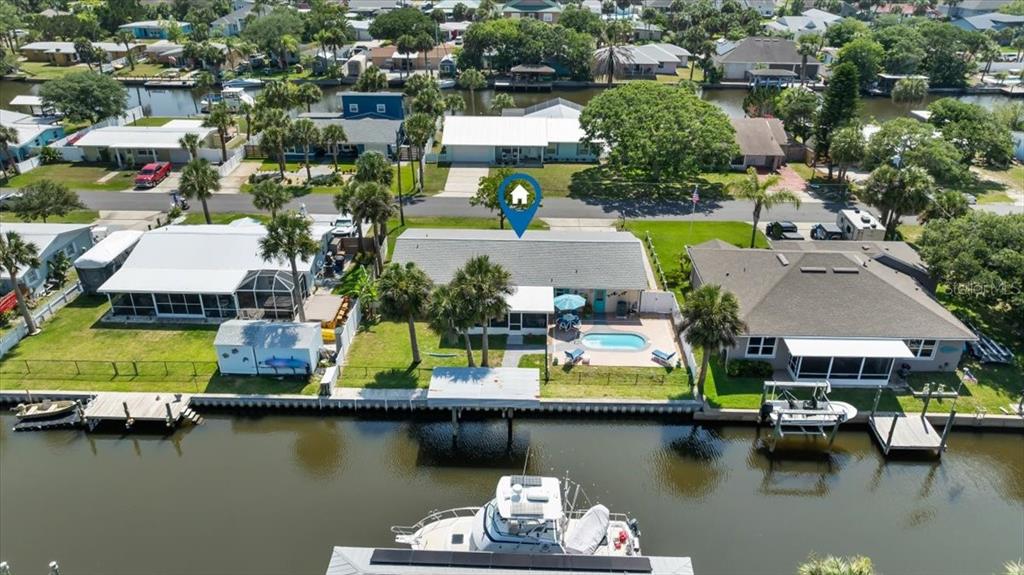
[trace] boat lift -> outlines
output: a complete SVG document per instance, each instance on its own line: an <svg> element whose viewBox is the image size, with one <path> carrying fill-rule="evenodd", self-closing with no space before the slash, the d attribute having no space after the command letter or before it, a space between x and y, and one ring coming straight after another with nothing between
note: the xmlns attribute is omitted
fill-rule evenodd
<svg viewBox="0 0 1024 575"><path fill-rule="evenodd" d="M828 440L828 449L833 444L839 425L856 416L856 408L844 402L835 402L828 399L827 394L832 390L829 381L811 382L792 382L764 381L761 401L761 409L759 423L769 423L772 427L772 434L768 441L769 450L773 453L779 440L787 436L821 437ZM810 391L811 399L801 400L794 395L793 390Z"/></svg>

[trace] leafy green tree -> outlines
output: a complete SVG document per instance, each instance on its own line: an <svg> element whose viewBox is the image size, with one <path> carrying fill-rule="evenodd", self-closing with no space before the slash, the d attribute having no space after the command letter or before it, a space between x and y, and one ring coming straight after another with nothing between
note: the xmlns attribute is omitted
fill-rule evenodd
<svg viewBox="0 0 1024 575"><path fill-rule="evenodd" d="M856 38L868 34L869 30L868 26L863 22L852 17L848 17L828 27L825 33L825 42L831 47L841 48Z"/></svg>
<svg viewBox="0 0 1024 575"><path fill-rule="evenodd" d="M213 105L209 114L205 119L203 125L207 127L212 127L216 129L218 134L222 155L222 163L227 161L226 143L228 142L229 130L236 125L235 119L226 103L220 102Z"/></svg>
<svg viewBox="0 0 1024 575"><path fill-rule="evenodd" d="M285 81L278 81L276 80L265 83L263 89L258 97L257 105L272 108L283 110L289 110L298 104L297 88L292 83Z"/></svg>
<svg viewBox="0 0 1024 575"><path fill-rule="evenodd" d="M293 300L300 323L306 320L300 288L300 276L297 265L297 259L307 260L316 255L320 248L319 243L313 238L310 220L295 212L284 212L271 219L266 226L266 234L260 241L260 255L266 260L285 260L290 264L293 287Z"/></svg>
<svg viewBox="0 0 1024 575"><path fill-rule="evenodd" d="M608 87L612 86L618 70L629 65L634 57L632 53L626 45L632 40L632 25L623 20L607 22L599 39L601 47L594 57L594 68L596 72L603 73Z"/></svg>
<svg viewBox="0 0 1024 575"><path fill-rule="evenodd" d="M463 89L469 90L472 112L475 116L475 91L486 87L487 83L485 78L479 70L471 68L462 71L458 77L458 85Z"/></svg>
<svg viewBox="0 0 1024 575"><path fill-rule="evenodd" d="M898 156L901 166L916 166L924 168L936 181L946 185L959 184L965 182L970 175L962 164L962 156L958 149L944 138L936 136L934 126L909 118L899 118L882 124L878 132L872 135L867 143L862 164L865 169L873 170L880 166L893 163Z"/></svg>
<svg viewBox="0 0 1024 575"><path fill-rule="evenodd" d="M815 127L815 153L817 157L828 157L831 137L834 132L847 123L857 118L860 104L859 92L860 88L859 74L856 66L850 63L845 63L834 66L830 80L824 94L822 106L817 116ZM833 162L829 160L829 179L832 179Z"/></svg>
<svg viewBox="0 0 1024 575"><path fill-rule="evenodd" d="M776 115L782 120L787 131L802 142L806 142L813 132L817 114L820 103L818 95L813 91L803 87L793 87L782 90L776 101L775 108Z"/></svg>
<svg viewBox="0 0 1024 575"><path fill-rule="evenodd" d="M8 177L7 169L8 163L13 161L13 155L10 151L10 145L19 143L19 134L13 127L0 125L0 153L0 180L6 180Z"/></svg>
<svg viewBox="0 0 1024 575"><path fill-rule="evenodd" d="M411 108L413 113L422 113L434 118L440 117L444 111L444 101L443 97L438 89L430 89L420 92L413 100Z"/></svg>
<svg viewBox="0 0 1024 575"><path fill-rule="evenodd" d="M22 187L19 191L21 196L16 199L11 207L13 212L22 220L29 221L40 219L46 224L48 217L57 216L62 217L77 209L86 208L76 193L70 190L64 184L47 179L42 179Z"/></svg>
<svg viewBox="0 0 1024 575"><path fill-rule="evenodd" d="M882 45L867 36L856 38L845 45L838 51L837 64L851 64L856 67L861 87L866 87L876 80L877 74L882 68L885 52Z"/></svg>
<svg viewBox="0 0 1024 575"><path fill-rule="evenodd" d="M377 16L370 25L369 32L373 38L396 42L399 37L404 35L415 36L421 33L427 33L431 38L435 36L437 29L437 23L428 16L415 7L407 7L389 11Z"/></svg>
<svg viewBox="0 0 1024 575"><path fill-rule="evenodd" d="M123 85L113 78L89 71L69 72L58 78L48 81L41 86L39 93L44 106L51 106L63 114L67 120L78 122L86 121L94 123L111 116L119 116L126 111L127 93Z"/></svg>
<svg viewBox="0 0 1024 575"><path fill-rule="evenodd" d="M749 201L753 203L753 227L750 244L750 249L755 247L759 223L762 211L769 211L774 207L784 204L791 204L799 208L801 202L799 198L794 192L783 189L772 191L779 181L779 176L770 176L761 181L755 168L751 167L747 171L746 177L734 184L730 188L735 197Z"/></svg>
<svg viewBox="0 0 1024 575"><path fill-rule="evenodd" d="M277 160L279 175L283 178L286 165L285 158L285 151L290 140L290 123L288 124L277 124L268 126L262 130L260 140L260 147L264 153L274 156Z"/></svg>
<svg viewBox="0 0 1024 575"><path fill-rule="evenodd" d="M954 190L941 190L932 197L929 204L917 215L917 220L921 223L925 223L939 219L949 219L963 217L969 210L969 205L966 197L964 193Z"/></svg>
<svg viewBox="0 0 1024 575"><path fill-rule="evenodd" d="M252 192L252 202L254 207L261 210L269 211L272 218L291 201L293 196L285 187L278 182L271 179L264 179L254 186Z"/></svg>
<svg viewBox="0 0 1024 575"><path fill-rule="evenodd" d="M370 65L361 73L353 87L353 91L360 92L374 92L386 89L388 85L387 74L376 66Z"/></svg>
<svg viewBox="0 0 1024 575"><path fill-rule="evenodd" d="M512 96L506 93L498 93L492 98L490 106L490 111L497 115L501 115L503 110L507 108L511 108L515 107L515 102Z"/></svg>
<svg viewBox="0 0 1024 575"><path fill-rule="evenodd" d="M407 98L414 99L423 92L428 91L440 91L440 86L437 80L431 76L421 74L417 74L411 76L406 82L403 91Z"/></svg>
<svg viewBox="0 0 1024 575"><path fill-rule="evenodd" d="M254 109L253 105L248 102L241 102L238 107L238 113L245 119L246 137L246 143L250 142L253 131L253 119Z"/></svg>
<svg viewBox="0 0 1024 575"><path fill-rule="evenodd" d="M475 363L469 331L473 326L475 322L471 303L457 286L449 284L436 286L430 296L427 306L427 318L431 329L445 337L451 334L463 334L468 366L475 367Z"/></svg>
<svg viewBox="0 0 1024 575"><path fill-rule="evenodd" d="M470 259L456 272L452 283L457 286L465 294L473 309L476 322L482 327L481 367L489 367L489 340L488 329L491 321L506 316L509 310L507 299L514 291L511 282L511 274L499 264L491 262L487 255L481 255Z"/></svg>
<svg viewBox="0 0 1024 575"><path fill-rule="evenodd" d="M306 118L300 118L292 123L290 130L289 137L290 141L303 149L303 158L307 175L307 182L312 179L310 161L310 154L312 149L320 143L320 131L312 121Z"/></svg>
<svg viewBox="0 0 1024 575"><path fill-rule="evenodd" d="M586 135L585 142L590 145L609 145L608 165L614 170L659 181L680 180L700 173L724 168L738 152L731 123L723 111L689 91L655 82L640 81L602 92L587 104L580 117L580 124Z"/></svg>
<svg viewBox="0 0 1024 575"><path fill-rule="evenodd" d="M342 126L337 124L330 124L325 126L321 133L321 142L328 150L332 157L333 171L338 172L338 157L341 145L347 142L347 136Z"/></svg>
<svg viewBox="0 0 1024 575"><path fill-rule="evenodd" d="M944 138L952 143L960 150L964 162L969 164L977 158L997 167L1004 167L1008 165L1013 155L1013 144L1010 132L1006 125L999 122L992 113L978 105L960 101L953 98L944 98L932 103L928 108L932 113L928 121L940 130Z"/></svg>
<svg viewBox="0 0 1024 575"><path fill-rule="evenodd" d="M798 567L798 575L876 575L870 558L860 556L848 558L829 556L821 558L812 555L809 559Z"/></svg>
<svg viewBox="0 0 1024 575"><path fill-rule="evenodd" d="M201 70L192 76L192 81L194 82L192 99L197 115L199 112L198 103L196 99L196 93L200 94L202 98L206 98L209 102L209 95L211 90L216 84L216 79L210 71Z"/></svg>
<svg viewBox="0 0 1024 575"><path fill-rule="evenodd" d="M179 191L184 197L195 200L196 198L201 202L206 223L211 225L212 223L207 201L212 197L214 192L220 190L220 175L206 159L201 158L190 161L182 170Z"/></svg>
<svg viewBox="0 0 1024 575"><path fill-rule="evenodd" d="M294 39L303 36L305 28L302 16L295 10L290 7L280 6L275 6L270 12L249 22L242 32L242 38L257 46L262 51L275 55L280 63L282 69L286 68L285 64L289 50L289 38L294 44Z"/></svg>
<svg viewBox="0 0 1024 575"><path fill-rule="evenodd" d="M922 103L926 98L928 91L928 83L926 78L918 77L909 77L898 80L892 90L891 97L893 102L897 104L905 104L908 106Z"/></svg>
<svg viewBox="0 0 1024 575"><path fill-rule="evenodd" d="M391 161L380 152L372 151L364 153L357 158L355 162L355 174L353 179L357 182L376 182L390 187L394 174Z"/></svg>
<svg viewBox="0 0 1024 575"><path fill-rule="evenodd" d="M478 185L477 191L474 196L470 198L470 204L474 206L483 206L493 213L497 212L499 219L499 228L504 230L505 216L498 199L498 190L502 181L513 173L512 169L505 167L501 167L493 170L486 176L480 178Z"/></svg>
<svg viewBox="0 0 1024 575"><path fill-rule="evenodd" d="M771 87L755 87L748 91L743 101L743 109L747 116L752 118L767 117L772 117L776 116L777 103L780 92L777 88Z"/></svg>
<svg viewBox="0 0 1024 575"><path fill-rule="evenodd" d="M464 97L459 94L452 94L444 97L444 105L445 109L449 114L455 115L460 112L464 112L466 106Z"/></svg>
<svg viewBox="0 0 1024 575"><path fill-rule="evenodd" d="M63 286L67 281L70 270L73 266L72 262L68 256L63 252L58 252L48 262L47 280L59 286Z"/></svg>
<svg viewBox="0 0 1024 575"><path fill-rule="evenodd" d="M321 89L315 84L306 82L300 85L296 91L296 101L301 105L305 105L307 109L307 112L311 112L311 105L320 101L323 96Z"/></svg>
<svg viewBox="0 0 1024 575"><path fill-rule="evenodd" d="M29 334L38 333L39 329L32 316L27 304L26 298L17 280L19 272L22 268L38 268L41 264L39 257L38 248L34 243L26 241L16 232L8 231L0 235L0 265L11 279L13 290L16 295L16 299L19 310L25 322Z"/></svg>
<svg viewBox="0 0 1024 575"><path fill-rule="evenodd" d="M409 34L404 34L395 39L396 54L402 56L402 64L399 70L400 78L403 72L409 72L409 55L415 52L415 37Z"/></svg>
<svg viewBox="0 0 1024 575"><path fill-rule="evenodd" d="M418 365L421 360L415 325L416 319L424 314L429 300L432 284L427 275L412 262L407 262L405 266L397 263L392 263L385 267L378 281L381 308L384 316L397 320L407 320L412 353L412 365Z"/></svg>
<svg viewBox="0 0 1024 575"><path fill-rule="evenodd" d="M861 125L855 123L851 123L839 129L833 134L830 147L830 155L832 160L839 168L838 177L839 181L845 181L848 167L862 160L865 152L866 143Z"/></svg>
<svg viewBox="0 0 1024 575"><path fill-rule="evenodd" d="M683 320L681 332L687 343L702 350L701 364L697 380L697 394L700 401L704 401L704 387L711 355L723 348L730 348L736 345L737 339L747 328L741 319L738 299L732 293L715 284L705 284L693 291L687 298L681 311Z"/></svg>
<svg viewBox="0 0 1024 575"><path fill-rule="evenodd" d="M559 24L565 27L581 33L597 36L601 35L604 24L599 15L583 7L570 4L565 7L559 18Z"/></svg>
<svg viewBox="0 0 1024 575"><path fill-rule="evenodd" d="M861 199L880 210L880 219L885 228L885 240L895 240L901 216L916 214L927 206L936 189L934 180L925 169L915 166L896 167L888 164L878 167L871 173L860 194Z"/></svg>

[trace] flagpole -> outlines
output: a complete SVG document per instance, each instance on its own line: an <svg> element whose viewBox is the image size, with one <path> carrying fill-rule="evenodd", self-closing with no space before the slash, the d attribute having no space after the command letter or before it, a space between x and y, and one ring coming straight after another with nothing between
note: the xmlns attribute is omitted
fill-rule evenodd
<svg viewBox="0 0 1024 575"><path fill-rule="evenodd" d="M691 217L689 229L689 235L692 236L692 230L694 218L696 204L699 200L698 191L697 185L695 185L693 193L691 197L692 203L691 213Z"/></svg>

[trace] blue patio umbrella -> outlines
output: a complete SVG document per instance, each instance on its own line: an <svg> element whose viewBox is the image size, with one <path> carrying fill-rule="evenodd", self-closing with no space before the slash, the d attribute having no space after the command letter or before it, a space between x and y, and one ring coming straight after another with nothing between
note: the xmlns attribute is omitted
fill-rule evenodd
<svg viewBox="0 0 1024 575"><path fill-rule="evenodd" d="M554 305L557 310L573 310L578 309L584 306L586 302L585 298L576 294L564 294L554 298Z"/></svg>

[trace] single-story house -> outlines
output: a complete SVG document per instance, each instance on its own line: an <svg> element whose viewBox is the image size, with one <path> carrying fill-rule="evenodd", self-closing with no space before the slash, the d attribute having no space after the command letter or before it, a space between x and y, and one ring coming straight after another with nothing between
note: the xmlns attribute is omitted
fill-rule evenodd
<svg viewBox="0 0 1024 575"><path fill-rule="evenodd" d="M444 40L449 41L453 40L459 37L463 36L473 22L469 21L461 21L459 22L445 22L440 24L439 28Z"/></svg>
<svg viewBox="0 0 1024 575"><path fill-rule="evenodd" d="M192 33L192 25L187 22L178 22L163 20L149 20L129 23L119 26L119 30L128 30L138 39L167 39L169 36L169 29L175 25L185 35Z"/></svg>
<svg viewBox="0 0 1024 575"><path fill-rule="evenodd" d="M146 45L145 54L148 60L167 65L181 65L183 61L184 46L167 40L159 40L151 44Z"/></svg>
<svg viewBox="0 0 1024 575"><path fill-rule="evenodd" d="M118 166L132 166L158 161L167 161L180 164L187 163L190 159L188 151L181 148L179 140L187 134L195 134L199 137L201 154L203 149L217 149L219 159L219 145L216 140L216 129L202 126L202 120L173 120L162 126L113 126L91 130L72 144L82 149L86 161L95 162L116 162Z"/></svg>
<svg viewBox="0 0 1024 575"><path fill-rule="evenodd" d="M723 81L749 81L749 72L761 68L788 70L799 74L803 58L797 51L797 47L795 41L774 37L748 37L738 42L729 50L714 57L714 61L723 68ZM807 78L814 79L819 75L820 62L811 55L807 60Z"/></svg>
<svg viewBox="0 0 1024 575"><path fill-rule="evenodd" d="M990 13L958 18L951 23L965 30L970 31L985 32L989 31L998 32L1007 28L1024 28L1024 16L994 12Z"/></svg>
<svg viewBox="0 0 1024 575"><path fill-rule="evenodd" d="M347 23L352 35L352 39L356 41L368 41L373 40L373 38L369 31L372 21L368 20L349 20Z"/></svg>
<svg viewBox="0 0 1024 575"><path fill-rule="evenodd" d="M911 277L920 284L932 291L936 288L936 283L930 274L926 265L916 250L904 241L862 240L772 240L771 244L773 249L784 251L839 251L859 254Z"/></svg>
<svg viewBox="0 0 1024 575"><path fill-rule="evenodd" d="M653 43L641 45L621 46L616 49L615 76L623 78L654 78L657 74L675 75L678 67L687 67L690 54L686 49L672 44L662 43ZM607 59L610 48L602 48L595 51L594 56L594 70L600 74L607 70Z"/></svg>
<svg viewBox="0 0 1024 575"><path fill-rule="evenodd" d="M352 120L368 118L377 119L403 120L405 116L404 104L403 100L404 96L401 92L364 92L344 91L340 95L343 118Z"/></svg>
<svg viewBox="0 0 1024 575"><path fill-rule="evenodd" d="M19 234L23 240L35 245L41 265L32 268L22 267L18 270L17 279L19 284L28 289L30 293L37 293L43 290L49 273L49 265L58 254L64 254L72 263L77 256L89 249L93 244L91 226L86 224L28 223L5 222L1 227L4 233L13 232ZM4 270L0 270L0 293L6 293L12 289L11 277Z"/></svg>
<svg viewBox="0 0 1024 575"><path fill-rule="evenodd" d="M467 8L475 11L475 10L479 8L480 2L479 0L442 0L434 4L433 10L440 10L446 14L446 16L451 16L455 8L459 4L463 4Z"/></svg>
<svg viewBox="0 0 1024 575"><path fill-rule="evenodd" d="M296 262L300 274L297 299L289 261L265 260L260 255L260 241L267 233L262 224L244 220L227 225L168 226L145 232L121 267L97 291L110 299L113 317L154 317L158 319L204 319L216 321L237 318L290 320L311 291L317 270L321 267L331 227L327 225L313 225L313 238L322 245L320 252L310 259Z"/></svg>
<svg viewBox="0 0 1024 575"><path fill-rule="evenodd" d="M1013 0L965 0L954 5L943 3L937 7L938 10L952 19L980 15L990 13L997 12L1003 7L1011 3Z"/></svg>
<svg viewBox="0 0 1024 575"><path fill-rule="evenodd" d="M363 16L369 16L394 10L403 6L402 0L347 0L345 8L348 13L352 13Z"/></svg>
<svg viewBox="0 0 1024 575"><path fill-rule="evenodd" d="M770 18L775 14L776 6L775 0L742 0L742 4L747 8L755 10L764 18Z"/></svg>
<svg viewBox="0 0 1024 575"><path fill-rule="evenodd" d="M782 16L766 25L767 29L793 34L796 39L805 34L811 33L818 34L824 34L828 27L842 20L841 16L813 8L803 11L801 15Z"/></svg>
<svg viewBox="0 0 1024 575"><path fill-rule="evenodd" d="M309 119L321 130L329 125L340 125L346 133L347 141L339 146L341 156L351 157L358 156L368 151L377 151L388 157L393 157L400 137L403 124L403 120L365 118L357 119L347 119L342 114L332 113L302 113L300 117ZM287 150L287 155L294 158L303 155L303 149L296 146ZM318 149L318 153L327 153L327 149Z"/></svg>
<svg viewBox="0 0 1024 575"><path fill-rule="evenodd" d="M554 296L575 292L584 297L595 315L615 313L620 300L629 308L638 304L643 291L655 288L649 282L648 266L642 242L631 233L622 232L529 231L520 238L512 230L408 229L396 240L392 261L402 264L413 261L436 285L451 282L456 271L473 257L485 255L508 271L516 291L506 298L510 308L508 317L490 322L491 333L528 334L546 334Z"/></svg>
<svg viewBox="0 0 1024 575"><path fill-rule="evenodd" d="M369 60L372 65L386 71L440 70L440 63L446 57L451 56L451 47L445 44L439 44L426 53L426 62L421 52L412 52L408 54L397 53L397 47L393 45L375 47L371 48Z"/></svg>
<svg viewBox="0 0 1024 575"><path fill-rule="evenodd" d="M508 108L501 111L503 116L543 117L550 118L565 118L578 119L582 112L583 106L572 101L561 98L555 98L524 108Z"/></svg>
<svg viewBox="0 0 1024 575"><path fill-rule="evenodd" d="M249 20L251 15L255 18L259 17L260 13L252 14L257 4L246 2L236 9L229 13L221 17L214 20L210 25L211 29L220 31L225 36L236 36L240 34Z"/></svg>
<svg viewBox="0 0 1024 575"><path fill-rule="evenodd" d="M729 118L735 132L735 137L741 153L731 161L731 168L745 170L750 167L772 170L778 169L787 159L786 149L789 145L789 138L781 121L776 118Z"/></svg>
<svg viewBox="0 0 1024 575"><path fill-rule="evenodd" d="M769 362L776 371L774 378L810 381L826 380L837 386L884 386L905 363L912 371L953 371L959 363L966 342L976 340L974 334L913 278L860 253L831 248L830 242L822 242L821 249L787 250L741 249L717 240L686 248L692 265L691 281L695 287L707 284L719 285L737 297L746 330L735 347L725 350L728 360L744 359Z"/></svg>
<svg viewBox="0 0 1024 575"><path fill-rule="evenodd" d="M76 64L81 60L73 42L49 41L27 43L19 48L20 53L29 61L38 62L47 62L59 66L66 66ZM112 42L92 42L93 47L104 52L108 60L116 60L126 57L129 51L134 55L141 55L145 50L145 45L140 43L129 43L127 49L124 44Z"/></svg>
<svg viewBox="0 0 1024 575"><path fill-rule="evenodd" d="M660 41L664 31L659 25L638 20L633 22L633 37L634 41Z"/></svg>
<svg viewBox="0 0 1024 575"><path fill-rule="evenodd" d="M507 18L531 18L550 23L557 23L562 10L561 5L557 2L553 0L510 0L503 5L501 12L503 16Z"/></svg>
<svg viewBox="0 0 1024 575"><path fill-rule="evenodd" d="M0 109L0 126L13 128L17 134L17 141L8 143L6 153L0 148L0 160L6 164L11 161L19 162L33 155L34 149L46 145L63 137L65 133L64 127L51 117L38 117L2 109Z"/></svg>
<svg viewBox="0 0 1024 575"><path fill-rule="evenodd" d="M498 164L542 163L547 162L596 162L601 152L600 146L586 144L582 141L585 135L579 124L579 118L554 117L495 116L447 116L442 141L441 161Z"/></svg>
<svg viewBox="0 0 1024 575"><path fill-rule="evenodd" d="M311 374L318 364L320 350L323 345L322 331L319 323L299 323L274 321L233 319L220 324L214 341L220 373L225 374L258 375L272 375Z"/></svg>
<svg viewBox="0 0 1024 575"><path fill-rule="evenodd" d="M86 294L95 294L99 287L121 267L143 234L141 230L119 230L111 233L94 245L74 261L74 266L78 274L79 280Z"/></svg>

